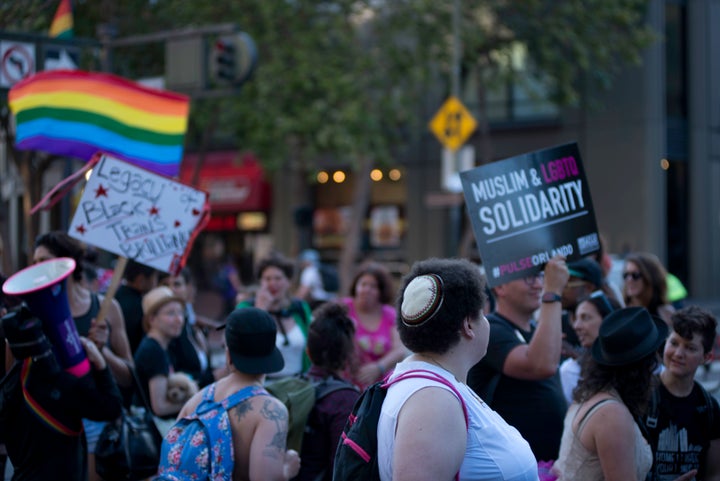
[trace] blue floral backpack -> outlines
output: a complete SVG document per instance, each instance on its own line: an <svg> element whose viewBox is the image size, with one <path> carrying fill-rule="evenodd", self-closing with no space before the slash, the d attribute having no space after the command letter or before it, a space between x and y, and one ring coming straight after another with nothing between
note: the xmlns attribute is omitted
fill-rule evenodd
<svg viewBox="0 0 720 481"><path fill-rule="evenodd" d="M214 401L215 385L212 384L205 389L202 400L193 413L177 421L165 436L162 445L158 475L154 481L206 480L231 479L234 466L234 457L231 427L227 411L249 398L260 395L270 395L260 386L249 386L244 388L220 402Z"/></svg>

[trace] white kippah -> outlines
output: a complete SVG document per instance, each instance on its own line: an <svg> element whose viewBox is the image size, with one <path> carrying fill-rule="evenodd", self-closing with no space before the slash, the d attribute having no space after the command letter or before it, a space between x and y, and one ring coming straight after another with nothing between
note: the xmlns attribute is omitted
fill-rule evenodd
<svg viewBox="0 0 720 481"><path fill-rule="evenodd" d="M416 277L409 283L405 289L401 309L401 314L402 322L408 326L419 326L434 316L442 304L443 300L443 285L442 280L437 274L429 274Z"/></svg>

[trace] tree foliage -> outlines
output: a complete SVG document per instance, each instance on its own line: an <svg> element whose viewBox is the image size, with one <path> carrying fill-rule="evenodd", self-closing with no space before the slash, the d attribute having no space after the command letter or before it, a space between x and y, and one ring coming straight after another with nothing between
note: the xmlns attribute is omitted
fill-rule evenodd
<svg viewBox="0 0 720 481"><path fill-rule="evenodd" d="M310 162L329 158L345 164L368 154L380 163L398 153L428 121L421 108L435 84L443 86L446 93L451 70L453 0L265 0L190 2L183 0L126 0L122 2L75 0L74 7L76 37L95 37L98 24L113 23L119 37L190 26L234 22L253 37L259 48L259 65L253 78L234 97L194 102L190 142L197 142L211 115L218 115L218 138L256 151L271 166L281 166L292 154ZM643 24L648 0L565 0L559 3L542 0L461 0L462 71L478 70L488 85L503 81L514 72L508 68L508 53L519 45L526 49L533 63L549 82L553 100L561 104L576 102L579 96L579 77L607 89L625 61L636 61L653 36ZM2 8L2 28L13 30L43 30L49 26L57 1L29 0L4 4ZM116 72L130 77L162 73L163 45L148 45L116 53L113 66Z"/></svg>

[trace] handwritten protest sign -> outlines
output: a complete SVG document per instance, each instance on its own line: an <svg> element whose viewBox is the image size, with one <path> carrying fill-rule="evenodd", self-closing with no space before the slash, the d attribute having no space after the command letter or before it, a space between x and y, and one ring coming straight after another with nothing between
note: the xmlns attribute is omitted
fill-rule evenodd
<svg viewBox="0 0 720 481"><path fill-rule="evenodd" d="M182 266L200 225L209 213L208 194L107 155L102 155L92 171L69 228L69 235L84 242L166 272L177 273Z"/></svg>
<svg viewBox="0 0 720 481"><path fill-rule="evenodd" d="M517 156L488 164L460 173L466 204L489 285L494 286L538 272L553 255L561 254L573 260L599 250L599 240L592 202L577 144L571 143Z"/></svg>

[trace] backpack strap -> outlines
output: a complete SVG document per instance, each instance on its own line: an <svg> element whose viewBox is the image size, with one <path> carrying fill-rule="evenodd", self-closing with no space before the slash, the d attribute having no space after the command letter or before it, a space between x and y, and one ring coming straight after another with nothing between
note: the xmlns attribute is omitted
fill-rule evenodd
<svg viewBox="0 0 720 481"><path fill-rule="evenodd" d="M649 428L653 429L657 427L657 423L659 414L659 385L652 389L651 398L647 410L645 417L645 425Z"/></svg>
<svg viewBox="0 0 720 481"><path fill-rule="evenodd" d="M659 386L653 389L647 412L645 417L646 419L645 423L648 428L656 428L659 412ZM712 426L714 419L714 410L711 396L705 388L701 384L694 380L694 384L698 386L704 398L707 412L707 426Z"/></svg>
<svg viewBox="0 0 720 481"><path fill-rule="evenodd" d="M269 396L269 394L263 387L255 385L251 385L240 390L223 400L221 404L226 411L232 408L249 398L262 395Z"/></svg>
<svg viewBox="0 0 720 481"><path fill-rule="evenodd" d="M215 388L214 382L206 388L203 395L203 399L190 417L194 417L198 418L210 411L221 407L226 411L234 407L248 398L260 395L269 395L265 389L259 386L247 386L236 392L219 402L214 400Z"/></svg>
<svg viewBox="0 0 720 481"><path fill-rule="evenodd" d="M207 388L205 388L202 399L204 401L212 401L214 400L215 388L216 387L215 383L211 383Z"/></svg>
<svg viewBox="0 0 720 481"><path fill-rule="evenodd" d="M712 428L714 420L714 412L712 398L708 391L699 383L695 381L695 383L700 389L704 397L706 405L707 413L707 422L708 430Z"/></svg>
<svg viewBox="0 0 720 481"><path fill-rule="evenodd" d="M442 376L432 371L421 369L416 369L402 373L392 379L385 379L383 383L382 387L386 389L390 387L391 385L403 380L411 378L422 378L432 380L441 383L450 389L460 401L466 424L466 430L469 431L469 417L466 404L461 394L454 385ZM459 470L454 477L456 481L460 480Z"/></svg>
<svg viewBox="0 0 720 481"><path fill-rule="evenodd" d="M442 376L432 371L421 369L411 370L400 374L394 378L387 380L383 383L382 387L386 389L390 387L391 385L403 380L411 378L422 378L432 380L440 383L446 386L454 393L461 403L466 424L466 429L469 429L469 417L466 404L461 394L454 385Z"/></svg>
<svg viewBox="0 0 720 481"><path fill-rule="evenodd" d="M345 381L331 377L328 377L317 381L312 381L316 391L316 401L318 401L330 394L334 392L347 389L358 393L358 389L353 385Z"/></svg>

